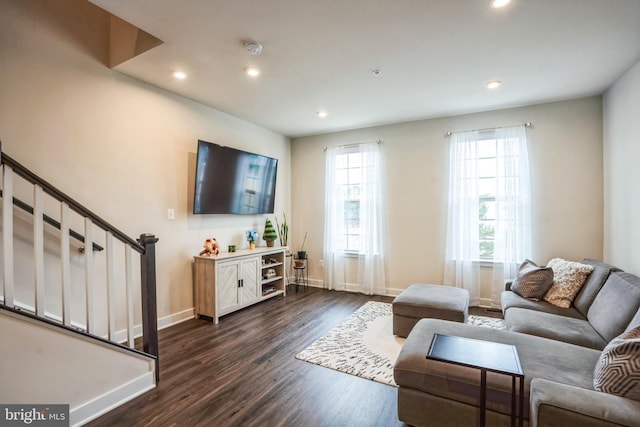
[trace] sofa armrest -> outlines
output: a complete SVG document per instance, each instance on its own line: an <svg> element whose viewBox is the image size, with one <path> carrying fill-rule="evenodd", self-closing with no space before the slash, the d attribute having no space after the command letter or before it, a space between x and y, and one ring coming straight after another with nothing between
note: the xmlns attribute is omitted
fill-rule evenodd
<svg viewBox="0 0 640 427"><path fill-rule="evenodd" d="M504 287L505 291L510 291L512 286L513 280L506 280L504 284Z"/></svg>
<svg viewBox="0 0 640 427"><path fill-rule="evenodd" d="M530 399L531 404L530 415L530 426L535 427L557 427L573 425L578 426L638 426L640 418L640 402L614 395L555 382L535 377L531 382Z"/></svg>

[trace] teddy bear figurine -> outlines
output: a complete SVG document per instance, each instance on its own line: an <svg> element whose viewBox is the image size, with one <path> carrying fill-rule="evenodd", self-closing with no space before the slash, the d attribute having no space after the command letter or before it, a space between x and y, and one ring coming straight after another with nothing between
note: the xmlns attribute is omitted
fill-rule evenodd
<svg viewBox="0 0 640 427"><path fill-rule="evenodd" d="M204 250L201 251L199 255L202 256L214 256L219 254L219 245L216 239L214 238L207 238L203 244Z"/></svg>

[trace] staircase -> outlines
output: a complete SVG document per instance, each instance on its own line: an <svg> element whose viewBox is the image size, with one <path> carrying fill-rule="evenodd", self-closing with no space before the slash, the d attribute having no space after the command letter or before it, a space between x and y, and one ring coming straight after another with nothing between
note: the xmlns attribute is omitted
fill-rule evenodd
<svg viewBox="0 0 640 427"><path fill-rule="evenodd" d="M4 403L55 403L70 404L71 425L80 425L154 386L159 379L155 254L156 236L144 233L134 240L2 152L0 142L0 158L2 182L1 199L0 261L2 269L2 285L0 289L0 353L4 356L0 362L0 376L4 380L0 392L0 401Z"/></svg>

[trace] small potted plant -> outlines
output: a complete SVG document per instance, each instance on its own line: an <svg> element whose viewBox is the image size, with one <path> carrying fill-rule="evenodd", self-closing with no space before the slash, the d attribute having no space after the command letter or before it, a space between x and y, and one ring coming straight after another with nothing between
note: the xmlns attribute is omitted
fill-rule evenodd
<svg viewBox="0 0 640 427"><path fill-rule="evenodd" d="M278 236L277 235L276 231L271 222L269 219L266 219L265 227L263 235L263 240L265 240L267 244L268 247L272 247L274 246L274 242Z"/></svg>
<svg viewBox="0 0 640 427"><path fill-rule="evenodd" d="M297 258L295 262L296 267L303 267L307 258L307 253L308 252L304 251L304 246L306 242L307 235L306 231L304 237L300 250L298 250L297 254Z"/></svg>
<svg viewBox="0 0 640 427"><path fill-rule="evenodd" d="M279 233L280 241L281 246L287 246L288 240L288 227L286 219L286 216L283 211L283 215L284 221L282 225L278 224L277 216L275 219L277 228Z"/></svg>
<svg viewBox="0 0 640 427"><path fill-rule="evenodd" d="M249 243L249 249L255 249L255 242L257 239L257 231L253 230L247 230L246 233L247 240Z"/></svg>

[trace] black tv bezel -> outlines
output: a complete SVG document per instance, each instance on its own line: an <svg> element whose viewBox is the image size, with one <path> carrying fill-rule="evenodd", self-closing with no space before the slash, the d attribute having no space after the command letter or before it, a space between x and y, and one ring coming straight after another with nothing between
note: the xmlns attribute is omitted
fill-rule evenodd
<svg viewBox="0 0 640 427"><path fill-rule="evenodd" d="M195 215L237 215L241 216L254 215L264 215L273 214L275 211L275 197L277 185L277 178L279 159L261 154L240 149L199 139L198 140L196 155L196 161L193 182L193 192L192 214ZM198 185L198 171L200 152L200 144L206 144L220 148L223 148L235 151L239 153L244 154L262 157L271 160L275 161L275 175L273 187L273 205L271 212L249 213L223 212L196 212L196 197Z"/></svg>

